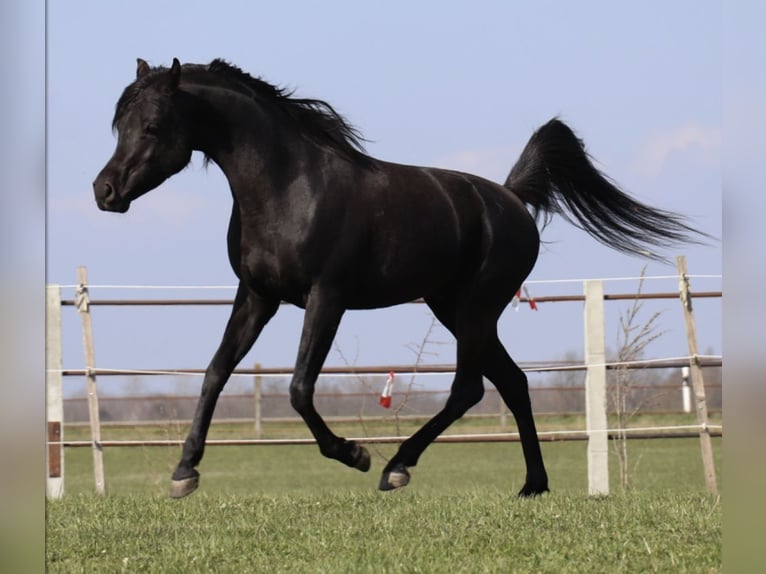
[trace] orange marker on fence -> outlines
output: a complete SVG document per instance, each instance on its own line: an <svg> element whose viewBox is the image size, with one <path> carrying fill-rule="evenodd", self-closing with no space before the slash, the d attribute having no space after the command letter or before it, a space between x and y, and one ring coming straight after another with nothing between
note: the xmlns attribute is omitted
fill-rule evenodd
<svg viewBox="0 0 766 574"><path fill-rule="evenodd" d="M393 383L395 376L394 371L390 371L387 379L382 393L380 397L380 405L385 408L390 408L391 404L391 399Z"/></svg>

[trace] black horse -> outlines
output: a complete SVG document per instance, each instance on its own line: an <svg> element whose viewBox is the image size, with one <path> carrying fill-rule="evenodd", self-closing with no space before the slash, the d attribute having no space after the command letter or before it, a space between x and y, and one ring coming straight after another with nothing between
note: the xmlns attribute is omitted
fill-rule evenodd
<svg viewBox="0 0 766 574"><path fill-rule="evenodd" d="M345 310L380 308L422 298L457 340L457 367L450 394L443 409L407 440L385 466L379 486L384 491L407 485L410 471L430 443L483 397L483 375L494 384L516 419L527 470L521 496L539 495L549 488L531 408L526 376L506 352L497 335L497 320L532 269L538 255L539 237L536 220L559 212L600 241L623 252L656 257L652 249L687 241L696 233L681 216L642 205L617 188L592 165L582 143L562 121L553 119L534 132L503 186L467 173L384 162L365 154L359 134L325 101L296 97L219 59L205 65L172 63L172 67L151 67L139 58L136 78L118 100L112 127L119 133L115 153L93 183L99 209L124 213L133 201L188 165L193 150L199 150L225 172L234 199L227 240L230 263L240 282L221 344L206 371L196 412L172 481L171 497L184 497L199 485L198 471L217 398L236 365L244 357L283 300L305 309L304 325L290 390L290 402L310 428L322 454L365 472L372 464L367 448L333 434L313 405L314 385Z"/></svg>

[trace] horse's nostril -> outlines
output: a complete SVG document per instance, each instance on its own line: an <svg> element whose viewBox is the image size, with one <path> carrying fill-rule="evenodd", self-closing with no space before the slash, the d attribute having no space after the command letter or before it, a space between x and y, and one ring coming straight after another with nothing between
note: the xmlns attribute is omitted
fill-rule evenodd
<svg viewBox="0 0 766 574"><path fill-rule="evenodd" d="M93 183L94 190L97 198L104 202L112 202L116 197L116 193L114 188L110 182L106 181L99 177Z"/></svg>
<svg viewBox="0 0 766 574"><path fill-rule="evenodd" d="M116 195L115 191L113 187L109 182L105 182L103 186L103 196L106 201L110 201L114 200Z"/></svg>

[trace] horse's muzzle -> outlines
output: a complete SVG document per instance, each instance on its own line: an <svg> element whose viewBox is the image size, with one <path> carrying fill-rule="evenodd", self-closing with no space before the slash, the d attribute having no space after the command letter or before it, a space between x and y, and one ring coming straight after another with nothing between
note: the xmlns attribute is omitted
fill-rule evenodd
<svg viewBox="0 0 766 574"><path fill-rule="evenodd" d="M100 174L93 183L94 192L97 205L100 210L120 213L124 213L128 211L130 205L130 201L119 195L110 181Z"/></svg>

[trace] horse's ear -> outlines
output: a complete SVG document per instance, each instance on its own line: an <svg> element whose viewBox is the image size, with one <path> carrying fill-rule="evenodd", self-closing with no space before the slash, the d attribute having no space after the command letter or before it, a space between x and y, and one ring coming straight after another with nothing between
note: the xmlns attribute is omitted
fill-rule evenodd
<svg viewBox="0 0 766 574"><path fill-rule="evenodd" d="M180 81L181 65L177 58L173 58L172 65L169 72L170 76L170 89L175 90L178 86Z"/></svg>
<svg viewBox="0 0 766 574"><path fill-rule="evenodd" d="M138 79L145 75L145 74L149 72L150 68L147 62L141 58L137 58L137 63L136 78Z"/></svg>

